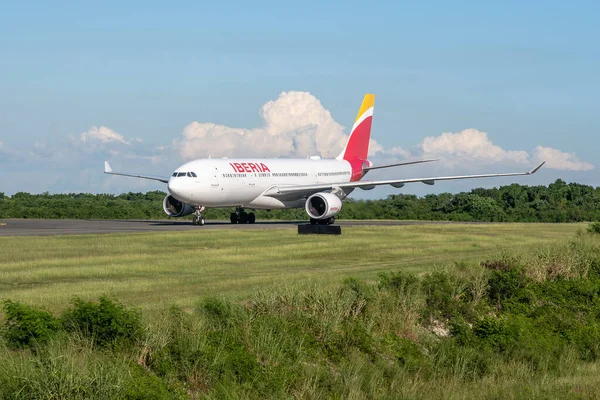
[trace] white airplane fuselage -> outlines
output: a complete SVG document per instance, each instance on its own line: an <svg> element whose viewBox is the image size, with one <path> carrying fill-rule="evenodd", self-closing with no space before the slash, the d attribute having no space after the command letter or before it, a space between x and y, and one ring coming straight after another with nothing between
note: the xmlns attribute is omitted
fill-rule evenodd
<svg viewBox="0 0 600 400"><path fill-rule="evenodd" d="M177 168L168 182L168 189L171 195L181 202L194 206L217 207L244 207L258 209L274 209L304 207L306 198L278 198L261 195L272 186L301 185L341 182L348 182L352 180L352 167L346 160L315 159L200 159L189 162ZM189 176L188 172L197 176Z"/></svg>

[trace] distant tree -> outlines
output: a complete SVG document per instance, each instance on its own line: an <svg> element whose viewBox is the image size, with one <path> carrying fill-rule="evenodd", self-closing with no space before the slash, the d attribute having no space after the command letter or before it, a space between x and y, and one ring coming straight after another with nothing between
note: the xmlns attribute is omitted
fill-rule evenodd
<svg viewBox="0 0 600 400"><path fill-rule="evenodd" d="M469 192L430 194L423 197L405 194L392 195L380 200L363 200L345 199L339 218L350 219L410 219L477 221L570 222L600 220L600 189L575 183L567 183L559 179L548 186L525 186L516 184L490 189L476 188ZM10 197L0 193L0 218L29 218L167 219L162 209L162 201L167 194L159 190L145 193L128 192L118 195L81 193L59 194L32 194L20 192ZM304 209L291 209L287 210L255 210L258 219L298 220L307 218ZM232 209L207 209L207 218L227 220Z"/></svg>

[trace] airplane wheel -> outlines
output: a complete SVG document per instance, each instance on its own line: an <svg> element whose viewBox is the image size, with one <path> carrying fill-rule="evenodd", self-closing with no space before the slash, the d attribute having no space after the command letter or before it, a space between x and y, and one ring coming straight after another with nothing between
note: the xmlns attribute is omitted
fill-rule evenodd
<svg viewBox="0 0 600 400"><path fill-rule="evenodd" d="M231 213L230 216L230 220L231 224L237 224L238 222L238 217L236 213Z"/></svg>
<svg viewBox="0 0 600 400"><path fill-rule="evenodd" d="M335 223L335 217L331 217L327 222L328 225L331 225Z"/></svg>
<svg viewBox="0 0 600 400"><path fill-rule="evenodd" d="M198 225L203 226L205 225L205 219L204 217L200 217L198 221Z"/></svg>
<svg viewBox="0 0 600 400"><path fill-rule="evenodd" d="M248 222L248 215L245 213L241 213L239 217L239 222L240 224L244 224Z"/></svg>
<svg viewBox="0 0 600 400"><path fill-rule="evenodd" d="M253 224L255 223L256 218L254 213L249 213L248 216L248 223Z"/></svg>

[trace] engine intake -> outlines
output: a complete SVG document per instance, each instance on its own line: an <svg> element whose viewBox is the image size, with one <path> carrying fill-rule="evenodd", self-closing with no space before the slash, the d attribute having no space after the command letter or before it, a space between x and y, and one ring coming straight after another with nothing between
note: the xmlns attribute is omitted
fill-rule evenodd
<svg viewBox="0 0 600 400"><path fill-rule="evenodd" d="M190 205L182 202L176 199L171 195L167 195L163 201L163 209L166 214L172 217L179 217L188 215L194 212L194 208Z"/></svg>
<svg viewBox="0 0 600 400"><path fill-rule="evenodd" d="M316 193L308 198L305 204L305 210L310 217L314 219L326 219L332 217L342 210L342 202L336 195L329 193Z"/></svg>

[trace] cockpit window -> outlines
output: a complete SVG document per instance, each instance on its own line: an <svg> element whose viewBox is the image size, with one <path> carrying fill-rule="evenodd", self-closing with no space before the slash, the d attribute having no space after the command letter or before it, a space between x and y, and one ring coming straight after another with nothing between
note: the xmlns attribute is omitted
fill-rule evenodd
<svg viewBox="0 0 600 400"><path fill-rule="evenodd" d="M186 173L184 172L179 172L177 176L179 177L186 176Z"/></svg>
<svg viewBox="0 0 600 400"><path fill-rule="evenodd" d="M187 176L189 177L193 177L192 176L190 172L187 172Z"/></svg>
<svg viewBox="0 0 600 400"><path fill-rule="evenodd" d="M196 178L198 176L193 172L189 173L191 174L191 176Z"/></svg>
<svg viewBox="0 0 600 400"><path fill-rule="evenodd" d="M174 172L172 175L172 177L177 177L177 172Z"/></svg>

